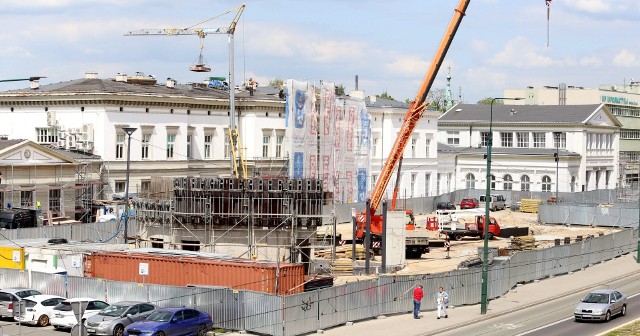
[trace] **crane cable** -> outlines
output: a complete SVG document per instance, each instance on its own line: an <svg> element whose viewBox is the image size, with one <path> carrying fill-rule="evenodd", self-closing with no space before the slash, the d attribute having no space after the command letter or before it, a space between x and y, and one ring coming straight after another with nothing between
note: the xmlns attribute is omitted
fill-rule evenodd
<svg viewBox="0 0 640 336"><path fill-rule="evenodd" d="M210 18L202 21L198 23L191 26L185 28L185 30L190 29L194 27L198 26L207 22L215 19L220 17L237 10L241 8L242 6L243 5L236 7L227 11L227 12L221 14Z"/></svg>

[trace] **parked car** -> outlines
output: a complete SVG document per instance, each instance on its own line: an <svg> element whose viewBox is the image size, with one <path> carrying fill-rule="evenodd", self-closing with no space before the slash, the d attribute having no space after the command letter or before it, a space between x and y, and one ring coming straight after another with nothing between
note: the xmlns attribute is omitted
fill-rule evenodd
<svg viewBox="0 0 640 336"><path fill-rule="evenodd" d="M37 295L41 294L40 292L34 289L26 288L6 288L0 291L0 317L9 317L13 318L14 314L14 309L17 302L28 296Z"/></svg>
<svg viewBox="0 0 640 336"><path fill-rule="evenodd" d="M130 301L123 301L111 305L85 320L86 331L90 335L107 335L120 336L124 335L124 329L132 323L143 320L151 314L157 307L149 303Z"/></svg>
<svg viewBox="0 0 640 336"><path fill-rule="evenodd" d="M68 299L63 301L54 307L53 312L53 316L50 320L51 325L58 329L69 329L76 325L78 322L72 309L72 303L76 302L80 302L85 308L80 322L84 322L88 318L96 314L100 311L109 306L106 302L91 298L74 298L72 299Z"/></svg>
<svg viewBox="0 0 640 336"><path fill-rule="evenodd" d="M506 200L503 195L497 194L498 195L491 194L489 200L489 207L491 211L503 210L506 209ZM481 195L480 198L480 203L485 204L486 202L486 195Z"/></svg>
<svg viewBox="0 0 640 336"><path fill-rule="evenodd" d="M125 329L125 335L150 335L157 336L180 335L193 335L204 336L213 326L212 317L208 314L194 309L186 308L164 308L156 310L148 316L146 320L133 323Z"/></svg>
<svg viewBox="0 0 640 336"><path fill-rule="evenodd" d="M451 202L438 202L436 206L436 209L439 210L456 210L456 205Z"/></svg>
<svg viewBox="0 0 640 336"><path fill-rule="evenodd" d="M25 324L36 325L43 327L49 325L50 320L53 315L53 308L61 302L67 299L59 296L41 294L43 295L36 295L25 297L22 301L25 308L14 316L14 319L18 322Z"/></svg>
<svg viewBox="0 0 640 336"><path fill-rule="evenodd" d="M464 198L460 203L460 209L469 209L478 208L480 204L477 198Z"/></svg>
<svg viewBox="0 0 640 336"><path fill-rule="evenodd" d="M585 320L595 320L608 322L612 316L620 314L622 316L626 315L627 311L627 296L618 291L609 289L591 291L575 308L574 315L576 321Z"/></svg>

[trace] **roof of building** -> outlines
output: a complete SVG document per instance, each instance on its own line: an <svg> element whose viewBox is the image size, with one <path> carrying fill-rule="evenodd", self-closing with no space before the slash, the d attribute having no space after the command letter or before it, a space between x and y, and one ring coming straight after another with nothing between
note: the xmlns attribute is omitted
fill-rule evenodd
<svg viewBox="0 0 640 336"><path fill-rule="evenodd" d="M36 146L50 150L60 155L60 156L78 161L92 161L101 160L101 156L77 150L70 150L62 149L52 145L44 145L38 144L30 140L22 139L10 139L8 140L0 140L0 151L19 145L22 146Z"/></svg>
<svg viewBox="0 0 640 336"><path fill-rule="evenodd" d="M508 147L496 147L492 146L492 155L508 155L531 156L551 156L556 153L556 148L530 148ZM441 143L438 143L438 152L445 153L475 155L482 155L486 154L486 147L456 147ZM579 153L572 152L565 149L558 149L559 156L565 157L570 156L580 157Z"/></svg>
<svg viewBox="0 0 640 336"><path fill-rule="evenodd" d="M0 140L0 150L2 150L16 145L27 140L19 139L13 139L11 140Z"/></svg>
<svg viewBox="0 0 640 336"><path fill-rule="evenodd" d="M401 108L408 109L409 105L408 103L398 101L379 97L375 97L367 96L365 99L365 103L367 107L375 107L384 108L382 107Z"/></svg>
<svg viewBox="0 0 640 336"><path fill-rule="evenodd" d="M525 123L564 123L568 124L585 123L592 114L601 109L606 111L615 121L619 123L616 118L611 115L603 104L571 105L510 105L494 104L492 108L493 110L492 120L494 123L499 122L516 123L520 122ZM490 120L491 112L491 106L484 104L464 104L460 103L455 105L442 115L439 119L439 124L450 122L486 122Z"/></svg>
<svg viewBox="0 0 640 336"><path fill-rule="evenodd" d="M52 93L80 93L84 94L99 93L149 95L196 98L205 98L229 100L229 91L226 89L211 87L201 83L177 84L173 87L169 87L164 83L160 83L153 85L134 84L129 82L117 81L113 78L106 79L94 78L82 78L50 84L42 85L36 90L28 88L8 91L4 91L4 93L31 93L35 94ZM254 92L254 96L250 96L248 91L244 89L236 89L235 97L240 100L245 99L273 100L284 101L278 97L278 92L277 88L265 87L257 87Z"/></svg>

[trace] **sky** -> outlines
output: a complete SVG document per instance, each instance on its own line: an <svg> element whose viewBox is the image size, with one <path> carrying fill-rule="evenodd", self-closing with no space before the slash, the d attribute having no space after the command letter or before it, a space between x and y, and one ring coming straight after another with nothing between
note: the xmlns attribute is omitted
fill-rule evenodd
<svg viewBox="0 0 640 336"><path fill-rule="evenodd" d="M327 81L344 86L347 92L354 90L356 74L360 88L368 96L385 92L400 101L414 98L458 2L454 0L249 0L239 21L235 34L235 85L251 77L263 86L273 79L294 79L314 82ZM431 90L446 88L446 75L450 71L454 99L474 103L483 98L503 96L503 90L563 84L591 88L604 84L621 84L640 79L640 0L553 0L550 7L549 38L547 47L547 7L544 0L472 0ZM204 39L203 54L207 64L214 69L209 73L194 73L187 69L198 60L200 41L196 36L125 37L124 33L133 30L152 28L186 28L210 18L218 17L200 26L209 28L228 27L236 12L218 16L243 3L229 0L192 0L186 1L138 0L2 0L0 43L0 80L46 75L41 84L55 83L84 77L85 72L97 72L100 78L112 78L118 73L154 75L161 83L170 76L180 83L201 82L209 76L229 76L229 46L227 35L211 34ZM0 91L28 87L28 82L0 83Z"/></svg>

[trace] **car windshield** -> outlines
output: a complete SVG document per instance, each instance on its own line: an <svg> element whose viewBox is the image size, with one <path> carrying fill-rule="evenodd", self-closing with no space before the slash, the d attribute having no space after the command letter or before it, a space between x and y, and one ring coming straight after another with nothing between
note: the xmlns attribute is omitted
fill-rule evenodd
<svg viewBox="0 0 640 336"><path fill-rule="evenodd" d="M155 311L147 317L147 321L148 320L159 322L169 322L171 318L173 315L173 313L169 311Z"/></svg>
<svg viewBox="0 0 640 336"><path fill-rule="evenodd" d="M588 303L608 303L609 299L609 295L608 294L596 293L591 293L587 295L583 301L583 302Z"/></svg>
<svg viewBox="0 0 640 336"><path fill-rule="evenodd" d="M119 305L113 305L104 309L98 313L99 315L115 317L120 316L129 308L129 306Z"/></svg>
<svg viewBox="0 0 640 336"><path fill-rule="evenodd" d="M72 308L70 303L68 302L62 302L60 303L54 307L54 310L63 311L72 311Z"/></svg>

